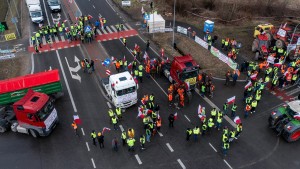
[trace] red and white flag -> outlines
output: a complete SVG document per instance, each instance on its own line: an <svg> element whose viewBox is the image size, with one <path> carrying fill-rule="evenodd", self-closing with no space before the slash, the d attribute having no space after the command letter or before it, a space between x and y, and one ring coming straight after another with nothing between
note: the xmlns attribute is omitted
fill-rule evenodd
<svg viewBox="0 0 300 169"><path fill-rule="evenodd" d="M160 119L160 116L158 112L157 119Z"/></svg>
<svg viewBox="0 0 300 169"><path fill-rule="evenodd" d="M250 81L246 84L245 89L248 89L251 85L252 87L252 82Z"/></svg>
<svg viewBox="0 0 300 169"><path fill-rule="evenodd" d="M106 73L108 76L111 75L111 71L110 70L106 70Z"/></svg>
<svg viewBox="0 0 300 169"><path fill-rule="evenodd" d="M287 76L289 72L288 69L284 74L284 76Z"/></svg>
<svg viewBox="0 0 300 169"><path fill-rule="evenodd" d="M133 66L132 62L128 65L128 69L131 70L132 68L132 64Z"/></svg>
<svg viewBox="0 0 300 169"><path fill-rule="evenodd" d="M199 103L198 110L198 114L201 114L202 112L202 107Z"/></svg>
<svg viewBox="0 0 300 169"><path fill-rule="evenodd" d="M275 67L279 67L283 64L279 62L277 63L275 63L274 65Z"/></svg>
<svg viewBox="0 0 300 169"><path fill-rule="evenodd" d="M111 129L107 127L104 127L102 131L102 133L103 135L105 131L111 131Z"/></svg>
<svg viewBox="0 0 300 169"><path fill-rule="evenodd" d="M138 114L137 119L138 117L142 119L144 118L143 109L144 108L139 107L138 110Z"/></svg>
<svg viewBox="0 0 300 169"><path fill-rule="evenodd" d="M75 122L77 125L81 124L81 120L78 115L73 115L73 118Z"/></svg>
<svg viewBox="0 0 300 169"><path fill-rule="evenodd" d="M123 61L126 61L126 58L124 54Z"/></svg>
<svg viewBox="0 0 300 169"><path fill-rule="evenodd" d="M252 79L252 80L256 78L257 77L257 73L254 73L254 74L249 77Z"/></svg>
<svg viewBox="0 0 300 169"><path fill-rule="evenodd" d="M178 117L176 116L178 116L177 111L174 115L174 120L177 120Z"/></svg>
<svg viewBox="0 0 300 169"><path fill-rule="evenodd" d="M237 116L234 118L234 122L237 124L240 124L241 122L241 120L239 116Z"/></svg>
<svg viewBox="0 0 300 169"><path fill-rule="evenodd" d="M149 57L146 51L145 52L143 57L146 61L147 57L148 59Z"/></svg>
<svg viewBox="0 0 300 169"><path fill-rule="evenodd" d="M199 115L198 113L198 116L202 122L206 119L206 115L204 115L200 113Z"/></svg>
<svg viewBox="0 0 300 169"><path fill-rule="evenodd" d="M66 20L62 21L65 23L68 21Z"/></svg>
<svg viewBox="0 0 300 169"><path fill-rule="evenodd" d="M234 96L232 97L227 99L227 103L230 104L234 103L235 102L235 98L237 97Z"/></svg>
<svg viewBox="0 0 300 169"><path fill-rule="evenodd" d="M115 61L115 57L113 56L111 56L111 60L114 61Z"/></svg>
<svg viewBox="0 0 300 169"><path fill-rule="evenodd" d="M293 116L296 120L300 120L300 113L299 112L297 113Z"/></svg>
<svg viewBox="0 0 300 169"><path fill-rule="evenodd" d="M139 46L135 43L134 49L136 50L138 47Z"/></svg>

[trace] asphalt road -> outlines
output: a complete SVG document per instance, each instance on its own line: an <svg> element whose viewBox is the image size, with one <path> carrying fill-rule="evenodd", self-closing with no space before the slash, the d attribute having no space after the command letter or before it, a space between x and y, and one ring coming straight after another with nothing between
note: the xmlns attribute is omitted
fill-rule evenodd
<svg viewBox="0 0 300 169"><path fill-rule="evenodd" d="M78 63L74 62L75 56L81 59L85 57L103 59L112 56L121 58L125 55L129 62L134 59L129 50L133 48L135 43L145 49L145 43L138 36L127 38L128 48L125 48L120 40L114 40L71 48L34 55L34 73L50 69L59 69L65 95L56 102L56 106L60 122L51 135L45 138L34 139L28 136L11 132L3 135L0 140L0 154L2 154L1 163L4 168L116 168L200 168L254 168L299 168L300 164L298 160L299 142L289 144L267 127L267 118L272 109L283 103L267 91L263 95L264 100L259 103L256 114L251 115L247 120L242 119L244 126L242 136L232 143L228 155L225 160L221 156L221 132L213 130L211 134L200 138L198 142L185 142L185 132L187 127L193 127L200 124L197 114L197 109L199 104L205 107L208 115L212 107L218 106L220 109L227 98L236 95L239 115L243 116L242 92L245 84L240 82L234 87L223 87L223 81L214 81L216 87L215 98L204 99L194 92L192 102L183 109L177 110L167 105L167 97L165 93L169 85L168 81L165 77L145 78L138 91L139 99L145 94L154 93L156 102L161 106L160 115L163 119L161 131L161 135L157 135L151 138L151 143L146 143L146 150L139 151L139 136L144 133L142 120L137 118L137 105L127 109L123 114L123 120L118 124L122 126L118 131L111 130L105 134L105 148L102 150L92 145L90 134L91 130L99 131L104 127L114 128L109 122L107 111L110 105L103 95L100 80L105 77L103 65L97 63L95 72L91 75L84 73L81 69L77 72L70 72L69 67L77 68ZM88 14L96 16L100 13L107 19L109 24L114 24L124 21L109 6L106 1L96 1L92 0L87 2L78 1L78 5L83 14ZM132 153L127 151L127 147L120 146L118 153L111 151L111 140L115 137L120 138L122 128L134 128L136 132L136 151ZM73 114L78 114L83 123L80 127L80 138L75 136L71 127L72 118ZM170 113L178 112L178 118L175 122L175 128L169 128L167 119ZM150 49L148 53L151 58L158 56ZM227 121L223 120L225 125L234 128ZM111 72L115 73L114 67L110 67ZM77 80L80 75L81 81Z"/></svg>

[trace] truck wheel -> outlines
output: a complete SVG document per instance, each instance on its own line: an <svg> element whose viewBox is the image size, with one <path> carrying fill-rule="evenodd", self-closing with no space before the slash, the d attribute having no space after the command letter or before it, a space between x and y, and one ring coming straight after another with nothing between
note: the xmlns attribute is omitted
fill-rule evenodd
<svg viewBox="0 0 300 169"><path fill-rule="evenodd" d="M29 129L29 133L35 138L37 138L39 135L37 131L33 129Z"/></svg>
<svg viewBox="0 0 300 169"><path fill-rule="evenodd" d="M252 44L252 52L254 52L258 50L258 43L259 45L258 39L255 39Z"/></svg>
<svg viewBox="0 0 300 169"><path fill-rule="evenodd" d="M266 35L268 37L268 41L272 42L271 41L273 40L273 37L271 33L269 32L267 32Z"/></svg>
<svg viewBox="0 0 300 169"><path fill-rule="evenodd" d="M260 55L258 51L255 53L255 58L253 59L257 61L259 59L259 55Z"/></svg>
<svg viewBox="0 0 300 169"><path fill-rule="evenodd" d="M298 140L299 140L300 136L300 129L298 129L296 130L288 136L286 140L289 142L294 142Z"/></svg>

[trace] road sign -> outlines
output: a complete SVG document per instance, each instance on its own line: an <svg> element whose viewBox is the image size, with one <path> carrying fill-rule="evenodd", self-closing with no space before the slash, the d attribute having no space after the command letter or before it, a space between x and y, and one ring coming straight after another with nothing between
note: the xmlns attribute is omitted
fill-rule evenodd
<svg viewBox="0 0 300 169"><path fill-rule="evenodd" d="M146 20L150 20L150 15L146 13L144 15L144 19Z"/></svg>
<svg viewBox="0 0 300 169"><path fill-rule="evenodd" d="M15 23L19 22L18 21L17 17L12 17L11 20L11 22L15 24Z"/></svg>
<svg viewBox="0 0 300 169"><path fill-rule="evenodd" d="M110 58L106 58L103 63L105 66L109 66L111 62Z"/></svg>
<svg viewBox="0 0 300 169"><path fill-rule="evenodd" d="M90 26L86 26L85 29L85 33L91 32L91 27Z"/></svg>
<svg viewBox="0 0 300 169"><path fill-rule="evenodd" d="M122 6L131 6L131 1L127 0L122 0Z"/></svg>
<svg viewBox="0 0 300 169"><path fill-rule="evenodd" d="M9 34L5 34L5 37L6 41L12 40L17 38L16 37L15 33L11 33Z"/></svg>
<svg viewBox="0 0 300 169"><path fill-rule="evenodd" d="M111 75L111 71L110 70L106 70L106 75L109 75L107 76Z"/></svg>

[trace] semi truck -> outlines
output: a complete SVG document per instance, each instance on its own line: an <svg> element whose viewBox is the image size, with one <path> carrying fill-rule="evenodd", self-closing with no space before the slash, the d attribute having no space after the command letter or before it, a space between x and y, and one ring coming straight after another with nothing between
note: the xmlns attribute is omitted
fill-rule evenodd
<svg viewBox="0 0 300 169"><path fill-rule="evenodd" d="M44 18L43 19L43 14L40 2L40 0L26 0L26 4L28 8L29 12L29 14L33 23L38 23L38 24L42 22L43 22Z"/></svg>
<svg viewBox="0 0 300 169"><path fill-rule="evenodd" d="M55 99L57 99L63 95L62 90L62 86L60 80L58 69L44 72L28 75L0 81L0 133L3 133L10 130L10 129L14 132L18 132L32 135L33 137L44 136L48 136L52 131L55 127L58 122L57 112L54 106Z"/></svg>
<svg viewBox="0 0 300 169"><path fill-rule="evenodd" d="M124 72L112 75L108 76L110 77L104 78L102 80L102 84L107 93L107 94L109 98L116 107L125 108L127 108L137 103L137 85L134 79L131 74L127 71Z"/></svg>
<svg viewBox="0 0 300 169"><path fill-rule="evenodd" d="M188 97L189 101L190 100L192 99L192 95L191 90L194 90L196 87L200 67L192 57L189 53L188 55L182 56L175 56L173 60L173 61L165 63L163 67L163 72L164 74L172 84L177 84L182 85L183 83L186 87L186 93Z"/></svg>
<svg viewBox="0 0 300 169"><path fill-rule="evenodd" d="M269 124L270 128L274 129L278 134L278 135L282 135L283 138L288 142L294 142L300 139L300 100L296 100L288 103L282 106L271 112L271 114L269 118Z"/></svg>
<svg viewBox="0 0 300 169"><path fill-rule="evenodd" d="M47 0L48 5L52 13L53 12L60 12L61 10L61 4L60 0Z"/></svg>

